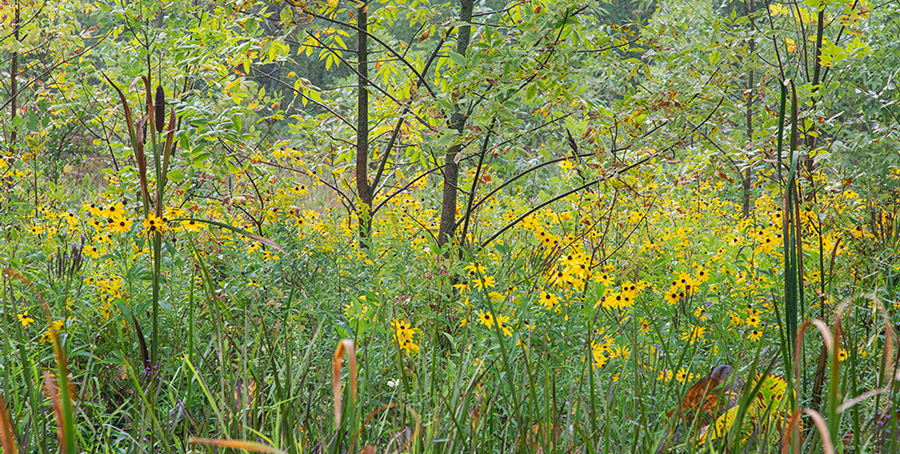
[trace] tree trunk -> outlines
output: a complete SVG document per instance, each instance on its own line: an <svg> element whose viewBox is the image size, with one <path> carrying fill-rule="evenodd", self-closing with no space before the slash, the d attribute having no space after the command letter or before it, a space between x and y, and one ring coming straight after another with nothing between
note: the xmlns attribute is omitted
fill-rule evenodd
<svg viewBox="0 0 900 454"><path fill-rule="evenodd" d="M357 193L359 198L356 212L358 219L359 237L361 247L367 247L365 240L370 236L372 224L372 191L367 177L368 165L368 99L367 82L368 78L367 71L368 60L367 37L367 5L364 4L357 9L357 27L358 91L356 149L356 160L355 164Z"/></svg>
<svg viewBox="0 0 900 454"><path fill-rule="evenodd" d="M752 113L754 90L754 71L750 70L748 76L748 96L746 104L746 127L748 144L750 147L748 151L748 163L742 176L742 213L744 218L748 218L750 215L752 176L752 168L749 161L749 154L752 153L753 129L753 111ZM751 40L751 54L752 52L753 44Z"/></svg>
<svg viewBox="0 0 900 454"><path fill-rule="evenodd" d="M821 82L821 57L823 42L823 38L825 23L825 9L824 7L819 10L817 17L817 23L815 43L815 52L813 72L811 83L812 91L810 112L814 109L817 103L819 90ZM813 123L809 131L806 131L805 140L806 151L802 157L802 161L804 168L811 177L814 170L814 162L810 154L816 146L816 122ZM814 192L810 191L806 196L812 196Z"/></svg>
<svg viewBox="0 0 900 454"><path fill-rule="evenodd" d="M451 241L454 234L456 222L457 193L459 166L456 155L462 151L462 145L453 145L447 150L443 172L444 179L443 186L440 224L437 239L439 246ZM465 56L471 35L471 26L462 26L458 28L457 39L457 53ZM460 0L460 20L464 22L471 22L474 0ZM450 119L451 127L455 129L462 135L466 122L466 116L458 110L452 114Z"/></svg>
<svg viewBox="0 0 900 454"><path fill-rule="evenodd" d="M15 123L17 115L17 94L18 52L14 50L11 57L10 85L11 91L10 114L11 126L11 130L9 138L9 146L10 156L16 156L15 152L17 137L17 127ZM20 17L18 0L14 5L13 30L13 37L17 43L19 39L19 23Z"/></svg>
<svg viewBox="0 0 900 454"><path fill-rule="evenodd" d="M754 128L753 127L753 105L755 90L754 72L751 68L748 72L747 95L745 116L747 140L748 147L747 156L748 164L742 175L742 212L744 219L750 216L751 197L752 177L752 167L749 162L751 158ZM745 13L750 20L751 28L754 28L752 16L754 8L753 0L746 0L744 4L745 8ZM751 38L749 44L749 55L752 57L755 51L755 39Z"/></svg>

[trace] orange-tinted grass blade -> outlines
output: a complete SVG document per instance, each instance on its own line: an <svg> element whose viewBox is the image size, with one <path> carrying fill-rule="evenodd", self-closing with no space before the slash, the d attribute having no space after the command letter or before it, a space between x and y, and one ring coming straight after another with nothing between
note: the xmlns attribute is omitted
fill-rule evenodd
<svg viewBox="0 0 900 454"><path fill-rule="evenodd" d="M60 424L58 433L61 438L61 448L60 452L68 454L73 454L77 452L75 435L74 412L74 399L69 380L69 373L65 351L62 346L59 334L52 326L50 332L57 368L57 378L60 384L59 386L54 386L51 391L55 391L56 398L59 402L60 406L60 418L56 421ZM46 372L45 379L50 376L49 372ZM57 406L54 402L54 412Z"/></svg>
<svg viewBox="0 0 900 454"><path fill-rule="evenodd" d="M15 435L12 423L5 400L3 398L0 394L0 445L5 453L16 453L18 452Z"/></svg>
<svg viewBox="0 0 900 454"><path fill-rule="evenodd" d="M38 288L26 277L16 270L11 268L3 268L3 274L8 277L17 280L34 292L34 295L41 305L48 322L49 323L53 321L50 313L49 307Z"/></svg>
<svg viewBox="0 0 900 454"><path fill-rule="evenodd" d="M267 245L272 247L284 253L284 251L278 244L273 241L263 237L251 234L245 235L249 238Z"/></svg>
<svg viewBox="0 0 900 454"><path fill-rule="evenodd" d="M798 329L794 347L794 370L795 386L799 387L801 382L799 378L800 376L800 360L799 356L801 351L800 349L802 340L806 330L809 326L813 326L818 330L822 337L829 356L835 357L837 351L835 347L835 338L830 329L824 321L817 319L812 319L804 321ZM799 389L796 390L799 396Z"/></svg>
<svg viewBox="0 0 900 454"><path fill-rule="evenodd" d="M53 326L53 321L49 306L38 288L22 274L12 268L3 268L3 274L19 281L26 285L34 292L34 296L40 303L47 319L57 367L58 379L62 385L61 389L64 394L60 394L60 388L53 383L51 371L44 371L44 389L51 400L58 428L58 436L60 440L60 452L68 454L77 452L75 440L74 409L74 398L69 382L69 374L65 352L62 347L59 334Z"/></svg>
<svg viewBox="0 0 900 454"><path fill-rule="evenodd" d="M63 416L62 400L59 394L59 389L53 380L51 372L45 370L43 374L44 376L44 381L43 388L44 392L50 399L53 411L54 417L56 421L58 429L57 436L61 445L65 445L65 426ZM60 451L65 452L65 448Z"/></svg>
<svg viewBox="0 0 900 454"><path fill-rule="evenodd" d="M285 452L261 443L244 440L228 440L216 439L194 438L189 438L189 443L210 445L220 447L243 450L253 452L273 454L286 454Z"/></svg>
<svg viewBox="0 0 900 454"><path fill-rule="evenodd" d="M825 454L835 454L835 450L826 422L822 415L814 410L807 408L803 408L793 413L790 418L782 437L781 450L781 454L788 454L791 443L795 436L795 446L799 446L802 426L802 421L800 417L804 414L811 418L822 440L822 449Z"/></svg>
<svg viewBox="0 0 900 454"><path fill-rule="evenodd" d="M898 339L891 322L890 317L882 303L876 296L872 295L871 298L876 305L882 317L885 337L882 353L881 369L880 373L879 384L887 382L888 383L892 382L895 378L894 357L894 352Z"/></svg>
<svg viewBox="0 0 900 454"><path fill-rule="evenodd" d="M335 351L333 361L333 368L332 387L334 402L334 407L335 429L340 427L342 411L341 386L341 376L343 355L347 354L350 367L351 393L351 399L354 404L357 396L357 364L354 344L351 340L345 339L340 341Z"/></svg>

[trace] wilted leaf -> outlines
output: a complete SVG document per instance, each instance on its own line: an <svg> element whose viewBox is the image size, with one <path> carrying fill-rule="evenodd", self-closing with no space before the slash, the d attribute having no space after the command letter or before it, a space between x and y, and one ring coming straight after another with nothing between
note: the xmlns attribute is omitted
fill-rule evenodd
<svg viewBox="0 0 900 454"><path fill-rule="evenodd" d="M783 419L784 399L787 388L787 382L782 378L777 376L758 374L756 383L759 383L759 391L750 403L742 422L741 436L744 440L748 439L752 432L763 426L775 424L779 427ZM725 436L732 428L738 417L739 406L733 406L716 419L708 430L701 432L696 441L703 444L707 438L714 439Z"/></svg>
<svg viewBox="0 0 900 454"><path fill-rule="evenodd" d="M734 391L739 387L739 381L730 379L732 368L726 365L720 365L714 367L707 376L700 379L689 389L679 406L667 412L667 416L671 416L677 412L683 417L686 423L691 424L696 417L704 425L715 418L718 412L734 405L738 394ZM729 387L729 381L734 381L733 385Z"/></svg>

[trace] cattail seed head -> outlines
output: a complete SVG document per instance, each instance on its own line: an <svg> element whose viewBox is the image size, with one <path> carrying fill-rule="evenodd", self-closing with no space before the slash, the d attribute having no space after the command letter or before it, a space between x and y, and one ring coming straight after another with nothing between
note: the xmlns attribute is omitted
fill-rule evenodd
<svg viewBox="0 0 900 454"><path fill-rule="evenodd" d="M163 88L159 84L156 89L154 109L155 108L154 116L155 124L157 133L161 133L165 126L165 96Z"/></svg>

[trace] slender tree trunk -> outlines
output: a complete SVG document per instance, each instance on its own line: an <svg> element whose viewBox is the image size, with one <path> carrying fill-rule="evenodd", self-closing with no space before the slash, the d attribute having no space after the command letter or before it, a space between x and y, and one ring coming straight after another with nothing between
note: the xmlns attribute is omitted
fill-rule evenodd
<svg viewBox="0 0 900 454"><path fill-rule="evenodd" d="M753 126L753 104L755 92L755 75L753 69L749 69L748 73L746 109L745 114L748 149L748 164L742 176L742 197L743 195L742 211L743 217L746 218L750 216L752 176L752 167L750 163L749 155L752 151L753 135L754 131ZM752 20L752 14L754 7L752 0L747 0L745 3L746 14L751 21L751 28L753 27ZM751 38L749 44L749 54L752 59L755 51L755 39Z"/></svg>
<svg viewBox="0 0 900 454"><path fill-rule="evenodd" d="M748 149L748 163L741 176L742 190L742 213L744 218L750 217L751 198L752 176L752 167L749 162L751 158L754 128L753 127L753 104L755 92L755 75L753 69L749 69L748 73L746 109L745 113L746 129ZM752 15L754 8L753 0L746 0L744 4L746 16L750 19L751 30L755 28ZM749 42L749 55L752 59L755 51L755 39L751 38Z"/></svg>
<svg viewBox="0 0 900 454"><path fill-rule="evenodd" d="M754 70L748 71L748 96L746 104L746 124L747 138L749 147L748 152L748 163L742 176L742 188L743 196L742 212L744 219L750 216L752 176L752 167L749 162L749 154L752 153L753 127L753 113L752 109L753 105L754 90ZM751 54L753 46L751 40Z"/></svg>
<svg viewBox="0 0 900 454"><path fill-rule="evenodd" d="M359 198L356 212L359 222L359 230L360 246L366 247L365 239L370 236L372 224L372 190L367 177L369 152L368 147L368 99L367 82L368 78L367 71L368 61L367 36L367 5L363 4L357 10L357 27L358 91L356 149L356 179L357 193Z"/></svg>
<svg viewBox="0 0 900 454"><path fill-rule="evenodd" d="M818 13L817 17L815 46L815 54L813 68L813 73L811 81L812 93L814 95L818 94L821 81L821 62L820 60L822 52L825 16L825 8L821 8ZM812 126L805 136L805 141L806 151L802 159L805 170L811 175L814 170L814 162L810 154L816 146L816 122L813 122ZM812 104L810 110L814 109L819 96L810 96ZM813 192L810 191L807 195L812 196Z"/></svg>
<svg viewBox="0 0 900 454"><path fill-rule="evenodd" d="M443 172L444 180L443 184L441 214L439 230L437 238L439 245L444 245L453 238L456 222L457 194L459 167L457 156L462 150L462 145L453 145L447 150ZM471 35L471 26L460 26L457 35L457 53L465 56ZM474 0L460 0L460 20L466 22L471 21L474 4ZM462 135L467 120L466 116L458 110L452 114L450 119L451 127L455 129Z"/></svg>
<svg viewBox="0 0 900 454"><path fill-rule="evenodd" d="M17 94L18 52L14 50L11 57L10 83L11 93L10 111L11 129L9 138L10 156L16 156L15 152L17 137L17 127L15 123L17 115ZM18 1L14 2L13 36L17 43L19 39L19 27L20 15L19 8L20 6Z"/></svg>

